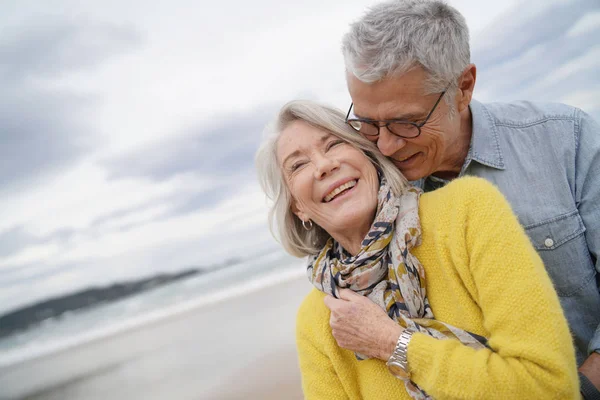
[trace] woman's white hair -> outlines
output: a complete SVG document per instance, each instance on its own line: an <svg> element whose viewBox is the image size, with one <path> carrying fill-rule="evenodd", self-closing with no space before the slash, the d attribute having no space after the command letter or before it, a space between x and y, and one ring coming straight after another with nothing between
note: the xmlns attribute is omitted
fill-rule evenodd
<svg viewBox="0 0 600 400"><path fill-rule="evenodd" d="M415 67L422 67L428 75L425 89L429 94L443 91L450 83L452 94L458 79L470 62L469 33L465 19L457 10L442 1L434 0L392 0L372 6L362 18L351 25L350 30L343 38L342 50L347 71L364 83L373 83L381 80L390 75L400 75ZM447 101L453 96L446 96Z"/></svg>
<svg viewBox="0 0 600 400"><path fill-rule="evenodd" d="M282 132L291 124L296 121L302 121L332 134L362 151L370 160L378 171L384 176L396 195L400 195L408 186L407 181L391 161L381 154L373 143L359 135L345 123L345 115L337 109L311 101L301 100L295 100L284 105L275 119L266 129L266 136L261 146L257 152L255 160L260 184L269 199L273 201L269 214L269 226L272 233L289 253L299 257L318 253L330 237L327 232L315 224L308 230L304 229L301 221L292 211L292 197L281 169L277 154L277 144Z"/></svg>

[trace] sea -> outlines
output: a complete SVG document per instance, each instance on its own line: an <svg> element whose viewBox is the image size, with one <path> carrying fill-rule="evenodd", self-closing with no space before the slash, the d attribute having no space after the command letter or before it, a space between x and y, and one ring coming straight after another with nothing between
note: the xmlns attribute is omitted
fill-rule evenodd
<svg viewBox="0 0 600 400"><path fill-rule="evenodd" d="M212 305L229 302L236 298L290 281L305 275L304 262L288 255L279 249L274 249L232 266L201 274L146 291L118 301L102 304L86 310L67 313L57 318L51 318L27 330L0 340L0 399L50 399L57 388L94 374L101 373L116 363L122 363L123 359L139 356L142 351L129 351L146 340L144 352L156 345L156 339L150 339L153 326L161 326L162 322L187 313L198 313ZM92 363L81 362L84 352L78 349L87 349L86 345L113 342L112 338L124 337L133 332L146 332L141 339L129 339L112 354L108 343L105 352L94 350ZM218 329L219 319L210 323L212 327ZM71 396L67 398L93 398L83 393L83 397ZM220 316L226 321L233 316ZM176 335L171 328L169 335ZM202 325L202 320L193 327ZM77 358L72 357L77 352Z"/></svg>

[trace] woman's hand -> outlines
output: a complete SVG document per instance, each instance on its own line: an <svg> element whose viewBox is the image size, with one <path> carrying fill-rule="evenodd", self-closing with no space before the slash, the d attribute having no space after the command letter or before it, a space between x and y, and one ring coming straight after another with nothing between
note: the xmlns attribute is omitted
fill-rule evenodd
<svg viewBox="0 0 600 400"><path fill-rule="evenodd" d="M359 295L348 289L340 289L340 300L329 295L324 298L325 305L331 310L330 323L332 334L340 347L371 357L387 361L392 353L403 328L390 318L380 307L364 296Z"/></svg>

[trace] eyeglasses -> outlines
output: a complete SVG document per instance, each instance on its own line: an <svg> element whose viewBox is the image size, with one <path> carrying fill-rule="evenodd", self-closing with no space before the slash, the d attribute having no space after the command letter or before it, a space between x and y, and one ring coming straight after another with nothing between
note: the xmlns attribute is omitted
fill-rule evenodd
<svg viewBox="0 0 600 400"><path fill-rule="evenodd" d="M374 138L378 136L380 132L380 128L384 126L394 135L404 138L417 138L421 133L421 129L428 121L442 99L448 88L446 88L440 95L438 99L424 121L420 123L416 123L408 121L398 120L388 120L380 121L368 119L352 118L348 118L353 107L353 103L352 102L345 119L345 122L357 132L368 138Z"/></svg>

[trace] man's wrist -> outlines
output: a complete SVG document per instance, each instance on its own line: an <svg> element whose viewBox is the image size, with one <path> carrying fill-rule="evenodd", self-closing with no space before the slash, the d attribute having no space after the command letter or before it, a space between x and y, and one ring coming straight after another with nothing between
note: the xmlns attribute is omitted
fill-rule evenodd
<svg viewBox="0 0 600 400"><path fill-rule="evenodd" d="M600 391L600 354L597 352L592 352L584 362L579 369L579 372L586 376L589 381Z"/></svg>

